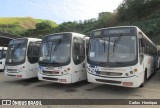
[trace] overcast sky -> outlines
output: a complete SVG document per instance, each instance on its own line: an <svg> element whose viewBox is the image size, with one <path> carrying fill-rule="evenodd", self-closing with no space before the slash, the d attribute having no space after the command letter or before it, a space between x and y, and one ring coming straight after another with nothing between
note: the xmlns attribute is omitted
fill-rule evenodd
<svg viewBox="0 0 160 108"><path fill-rule="evenodd" d="M54 21L59 24L63 22L72 21L77 21L82 20L82 21L86 19L96 18L98 17L98 13L103 12L113 12L123 0L0 0L0 17L31 17L35 18L51 20Z"/></svg>

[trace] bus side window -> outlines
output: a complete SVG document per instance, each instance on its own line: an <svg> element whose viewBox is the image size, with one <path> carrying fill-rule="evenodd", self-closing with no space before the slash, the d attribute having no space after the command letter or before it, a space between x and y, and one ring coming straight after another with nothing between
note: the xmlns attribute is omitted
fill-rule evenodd
<svg viewBox="0 0 160 108"><path fill-rule="evenodd" d="M28 48L28 58L29 62L33 64L33 63L37 63L39 58L39 57L40 43L36 42L30 42Z"/></svg>
<svg viewBox="0 0 160 108"><path fill-rule="evenodd" d="M83 62L85 58L85 52L84 48L83 39L75 38L73 40L73 50L72 54L74 63L77 65Z"/></svg>
<svg viewBox="0 0 160 108"><path fill-rule="evenodd" d="M142 33L143 32L139 32L139 52L145 54L147 51L145 43L146 45L147 43L146 39L144 39L144 37Z"/></svg>
<svg viewBox="0 0 160 108"><path fill-rule="evenodd" d="M140 38L139 41L139 52L141 53L145 53L143 51L142 42L142 38Z"/></svg>

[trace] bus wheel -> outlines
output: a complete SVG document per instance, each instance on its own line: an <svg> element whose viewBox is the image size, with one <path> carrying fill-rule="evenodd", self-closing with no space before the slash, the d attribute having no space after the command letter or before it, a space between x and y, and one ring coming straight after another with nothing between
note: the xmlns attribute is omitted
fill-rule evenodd
<svg viewBox="0 0 160 108"><path fill-rule="evenodd" d="M144 82L138 87L144 87L144 83L146 82L147 78L147 71L145 69L144 78Z"/></svg>

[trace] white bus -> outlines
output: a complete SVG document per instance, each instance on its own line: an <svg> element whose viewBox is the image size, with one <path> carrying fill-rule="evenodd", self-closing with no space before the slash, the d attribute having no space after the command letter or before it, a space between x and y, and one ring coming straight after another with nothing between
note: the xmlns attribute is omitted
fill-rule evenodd
<svg viewBox="0 0 160 108"><path fill-rule="evenodd" d="M85 67L85 50L84 43L85 35L80 34L71 32L63 32L65 33L60 33L52 34L45 36L42 40L41 48L40 52L39 65L39 69L38 76L39 80L43 80L48 81L59 83L64 83L68 84L78 82L84 80L88 79L87 78Z"/></svg>
<svg viewBox="0 0 160 108"><path fill-rule="evenodd" d="M17 38L19 39L14 39L10 41L8 48L7 56L6 57L6 62L5 71L5 76L17 78L22 79L26 79L30 78L37 77L38 66L39 52L40 45L41 41L41 39L33 38Z"/></svg>
<svg viewBox="0 0 160 108"><path fill-rule="evenodd" d="M0 71L4 71L5 62L6 58L7 47L0 47Z"/></svg>
<svg viewBox="0 0 160 108"><path fill-rule="evenodd" d="M89 44L89 51L87 59L87 77L89 82L106 84L119 86L130 87L136 87L143 86L144 83L148 77L149 77L155 72L156 68L156 56L157 50L156 46L139 28L135 26L120 26L116 27L104 28L92 31L91 34Z"/></svg>

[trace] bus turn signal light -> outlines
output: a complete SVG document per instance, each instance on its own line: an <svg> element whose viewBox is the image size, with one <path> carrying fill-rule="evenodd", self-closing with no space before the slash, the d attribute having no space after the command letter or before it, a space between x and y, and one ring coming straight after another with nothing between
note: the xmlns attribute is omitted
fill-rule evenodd
<svg viewBox="0 0 160 108"><path fill-rule="evenodd" d="M138 69L136 68L135 67L134 72L138 72Z"/></svg>
<svg viewBox="0 0 160 108"><path fill-rule="evenodd" d="M68 71L70 71L70 68L67 68Z"/></svg>

